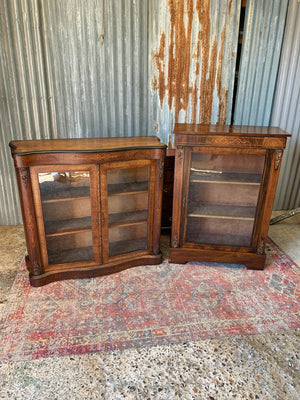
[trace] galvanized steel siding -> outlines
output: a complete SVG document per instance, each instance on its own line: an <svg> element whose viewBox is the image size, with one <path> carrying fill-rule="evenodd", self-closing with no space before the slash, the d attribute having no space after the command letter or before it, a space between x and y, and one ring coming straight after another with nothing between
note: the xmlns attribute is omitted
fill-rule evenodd
<svg viewBox="0 0 300 400"><path fill-rule="evenodd" d="M154 6L154 2L126 0L75 0L2 0L0 6L0 41L1 51L0 58L1 112L0 130L1 140L1 163L0 224L16 224L22 222L14 169L8 146L9 140L44 138L81 137L132 136L154 134L154 126L149 130L149 84L151 75L149 71L149 8ZM104 43L97 39L102 31L102 20L104 24Z"/></svg>
<svg viewBox="0 0 300 400"><path fill-rule="evenodd" d="M156 0L155 12L157 13L157 19L153 18L153 35L154 41L151 45L152 51L152 89L154 93L153 101L158 103L157 112L154 116L156 129L159 135L165 143L172 142L172 133L174 122L205 123L230 123L238 36L240 8L240 1L236 0L225 1L213 0L187 0L183 1L169 0Z"/></svg>
<svg viewBox="0 0 300 400"><path fill-rule="evenodd" d="M240 8L240 0L151 0L145 1L131 0L2 0L0 6L0 86L1 100L0 137L1 141L0 210L0 224L22 223L14 169L8 146L9 140L43 138L158 135L164 143L172 142L173 122L193 122L230 123ZM291 0L272 121L271 114L288 0L248 1L241 67L234 120L238 124L265 125L279 125L293 134L283 161L275 207L287 208L299 205L299 35L299 3ZM98 39L104 27L104 42Z"/></svg>
<svg viewBox="0 0 300 400"><path fill-rule="evenodd" d="M282 162L281 170L275 199L274 208L278 210L295 208L300 206L300 22L300 3L295 0L290 1L288 12L280 66L271 123L275 126L279 126L293 135L288 141L284 156Z"/></svg>
<svg viewBox="0 0 300 400"><path fill-rule="evenodd" d="M0 77L1 111L0 127L1 143L1 169L0 224L13 224L22 222L18 199L17 189L14 169L8 146L9 141L13 139L49 137L48 104L42 53L38 25L38 9L36 1L24 0L6 0L1 2L0 15Z"/></svg>
<svg viewBox="0 0 300 400"><path fill-rule="evenodd" d="M52 109L53 137L88 137L135 136L147 133L147 92L148 70L147 60L148 54L147 44L148 38L147 24L148 2L125 0L115 0L103 1L104 42L97 39L102 31L102 0L74 1L63 2L59 0L43 1L43 32L50 97L53 101Z"/></svg>
<svg viewBox="0 0 300 400"><path fill-rule="evenodd" d="M243 43L240 67L235 111L234 114L234 124L241 125L261 125L266 126L270 125L272 107L282 43L282 39L285 25L286 15L288 0L252 0L247 2L245 22L245 31L243 37Z"/></svg>
<svg viewBox="0 0 300 400"><path fill-rule="evenodd" d="M0 133L1 137L1 163L0 224L13 224L22 222L18 199L16 180L8 146L9 140L16 139L151 135L156 134L166 143L171 140L174 121L203 122L204 117L212 123L230 121L240 4L240 0L186 0L182 1L168 0L2 0L0 4L0 30L1 48L0 63L1 109ZM178 88L171 95L166 92L163 100L153 82L156 74L155 56L160 44L163 31L166 36L163 60L168 70L163 69L165 79ZM104 22L104 42L98 39ZM189 63L189 69L185 69L184 62ZM170 73L173 66L177 75ZM181 68L175 67L182 60ZM182 57L182 50L187 58Z"/></svg>

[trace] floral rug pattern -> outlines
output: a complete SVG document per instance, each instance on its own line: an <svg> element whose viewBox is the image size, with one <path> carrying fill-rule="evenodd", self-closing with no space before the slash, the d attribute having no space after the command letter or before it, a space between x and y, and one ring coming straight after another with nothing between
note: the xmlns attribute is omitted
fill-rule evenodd
<svg viewBox="0 0 300 400"><path fill-rule="evenodd" d="M48 357L87 353L204 339L225 336L277 332L300 327L299 311L300 287L300 268L280 249L269 238L266 251L267 255L266 268L262 271L247 270L244 266L238 265L194 262L183 265L171 264L166 261L157 266L142 266L129 269L112 275L90 279L60 281L38 288L30 287L24 261L21 266L11 291L5 310L0 320L0 362L27 360Z"/></svg>

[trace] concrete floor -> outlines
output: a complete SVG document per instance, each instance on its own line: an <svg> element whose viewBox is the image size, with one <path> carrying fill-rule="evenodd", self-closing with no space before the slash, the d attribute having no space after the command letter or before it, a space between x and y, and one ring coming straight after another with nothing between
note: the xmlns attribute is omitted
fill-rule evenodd
<svg viewBox="0 0 300 400"><path fill-rule="evenodd" d="M114 399L188 399L214 400L225 399L276 399L300 400L300 338L299 331L287 331L282 333L220 338L179 344L77 356L62 357L23 362L0 364L0 399L6 399ZM25 251L25 245L22 226L0 226L0 312L4 312L5 304L19 265ZM300 262L300 213L270 227L269 235L299 266Z"/></svg>

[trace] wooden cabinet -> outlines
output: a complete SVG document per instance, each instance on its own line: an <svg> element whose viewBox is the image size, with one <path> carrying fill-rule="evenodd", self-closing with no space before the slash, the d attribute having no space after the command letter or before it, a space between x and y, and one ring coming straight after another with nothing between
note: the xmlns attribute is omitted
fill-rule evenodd
<svg viewBox="0 0 300 400"><path fill-rule="evenodd" d="M27 245L28 254L26 261L32 286L39 286L57 280L69 278L88 277L116 272L132 266L161 263L161 255L159 247L163 174L165 147L156 137L138 137L134 138L41 140L29 141L15 141L10 143L17 174Z"/></svg>
<svg viewBox="0 0 300 400"><path fill-rule="evenodd" d="M289 135L278 128L226 126L216 126L176 124L174 129L176 153L175 158L175 169L171 247L169 254L170 262L181 263L192 261L210 261L243 264L252 269L263 269L265 261L264 250L283 150Z"/></svg>

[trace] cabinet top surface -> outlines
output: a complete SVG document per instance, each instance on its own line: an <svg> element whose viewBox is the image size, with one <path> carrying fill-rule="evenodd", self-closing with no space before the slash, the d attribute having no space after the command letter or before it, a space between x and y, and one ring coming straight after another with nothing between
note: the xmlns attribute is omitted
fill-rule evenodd
<svg viewBox="0 0 300 400"><path fill-rule="evenodd" d="M164 148L167 146L160 142L158 138L154 136L142 136L138 137L106 138L91 138L69 139L53 139L31 140L23 140L12 141L9 143L13 155L21 155L39 153L46 153L57 152L61 153L66 152L93 152L110 151L159 148Z"/></svg>
<svg viewBox="0 0 300 400"><path fill-rule="evenodd" d="M246 136L264 136L277 137L279 136L284 137L288 137L292 136L280 128L276 127L255 126L221 125L210 125L194 124L176 123L174 127L174 134L188 134L211 135L227 135L237 136L241 135Z"/></svg>

